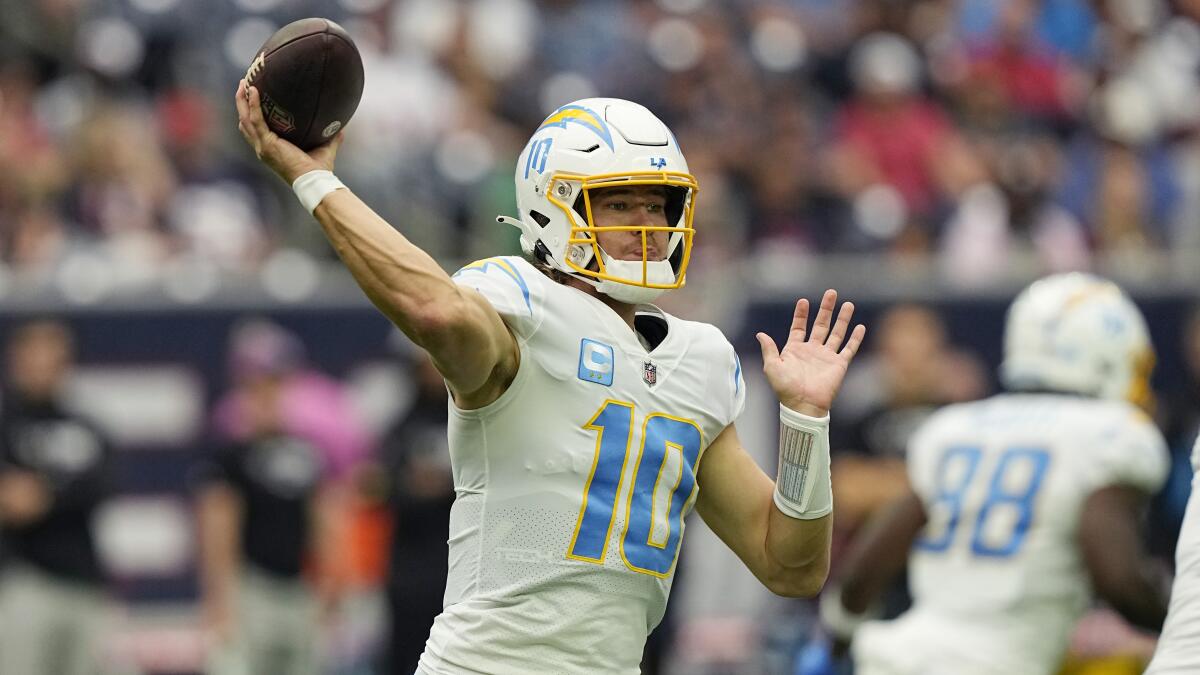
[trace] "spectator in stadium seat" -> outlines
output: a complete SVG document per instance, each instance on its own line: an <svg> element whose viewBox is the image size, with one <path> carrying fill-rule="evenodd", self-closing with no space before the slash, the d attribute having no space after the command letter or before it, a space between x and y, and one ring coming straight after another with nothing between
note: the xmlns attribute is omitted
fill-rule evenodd
<svg viewBox="0 0 1200 675"><path fill-rule="evenodd" d="M134 107L114 105L99 110L80 125L74 151L73 181L67 199L68 217L84 235L102 239L104 252L117 264L125 265L124 274L149 270L168 255L171 244L165 229L166 209L178 185L177 177L149 120Z"/></svg>
<svg viewBox="0 0 1200 675"><path fill-rule="evenodd" d="M0 106L0 261L35 270L53 265L62 254L68 239L68 228L63 219L59 202L68 179L66 158L53 141L52 136L35 114L37 89L33 65L18 63L0 64L0 92L4 93Z"/></svg>
<svg viewBox="0 0 1200 675"><path fill-rule="evenodd" d="M199 510L204 621L213 641L208 667L210 672L292 675L321 672L319 623L330 616L341 593L340 529L345 526L347 498L345 477L366 446L365 436L339 383L306 367L300 341L276 325L259 321L236 327L230 344L235 387L218 402L215 415L219 445L202 465Z"/></svg>
<svg viewBox="0 0 1200 675"><path fill-rule="evenodd" d="M1148 250L1167 241L1167 226L1181 196L1179 182L1163 133L1163 128L1145 87L1138 81L1125 78L1111 81L1094 94L1095 104L1091 108L1090 125L1077 133L1068 146L1064 171L1058 199L1087 226L1096 249L1112 252Z"/></svg>
<svg viewBox="0 0 1200 675"><path fill-rule="evenodd" d="M178 177L178 183L167 199L164 210L166 226L177 250L210 261L224 269L254 270L272 250L280 234L269 224L280 221L280 205L267 190L260 178L245 165L222 156L217 139L216 115L209 100L195 90L180 88L160 98L157 108L157 117L165 152Z"/></svg>
<svg viewBox="0 0 1200 675"><path fill-rule="evenodd" d="M919 55L908 42L894 34L878 33L863 37L851 54L850 67L857 94L838 111L834 124L834 142L829 155L829 171L832 186L852 201L866 199L861 208L885 200L900 226L883 228L859 222L859 226L904 247L927 238L925 224L940 208L986 177L982 165L940 107L919 92L923 68Z"/></svg>
<svg viewBox="0 0 1200 675"><path fill-rule="evenodd" d="M7 557L0 570L0 672L25 675L80 675L93 672L99 661L104 619L103 573L97 555L90 519L107 494L111 447L99 429L70 410L62 400L63 388L74 362L73 339L68 327L55 321L35 321L19 326L8 340L6 388L0 420L0 534Z"/></svg>
<svg viewBox="0 0 1200 675"><path fill-rule="evenodd" d="M996 25L993 33L969 40L969 76L963 80L984 80L998 88L997 94L1031 121L1049 124L1068 122L1070 107L1078 102L1070 100L1069 94L1073 93L1068 81L1070 75L1065 62L1058 58L1051 46L1044 43L1036 33L1039 3L1032 0L1004 0L998 4Z"/></svg>

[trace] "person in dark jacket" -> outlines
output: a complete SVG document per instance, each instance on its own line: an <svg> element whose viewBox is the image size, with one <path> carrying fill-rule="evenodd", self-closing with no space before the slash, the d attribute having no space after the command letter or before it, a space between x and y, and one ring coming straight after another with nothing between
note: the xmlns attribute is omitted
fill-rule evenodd
<svg viewBox="0 0 1200 675"><path fill-rule="evenodd" d="M8 342L6 388L0 413L0 537L5 556L0 572L0 656L3 671L28 675L73 675L93 672L98 660L104 622L103 572L97 557L91 519L107 493L111 447L98 428L69 409L61 397L75 360L71 331L62 323L40 319L15 328Z"/></svg>
<svg viewBox="0 0 1200 675"><path fill-rule="evenodd" d="M449 529L450 511L455 498L446 433L448 409L445 382L430 360L422 355L415 364L416 395L412 406L391 429L380 448L377 461L381 466L393 523L393 533L387 584L390 631L383 672L389 675L409 675L415 671L431 626L442 609L448 562L446 534Z"/></svg>
<svg viewBox="0 0 1200 675"><path fill-rule="evenodd" d="M231 334L230 361L233 386L215 405L215 445L198 468L198 520L200 528L202 611L211 642L206 667L208 675L315 675L323 670L322 626L332 615L342 595L344 554L339 548L346 517L346 477L368 444L341 382L309 366L300 339L276 324L257 319L240 325Z"/></svg>

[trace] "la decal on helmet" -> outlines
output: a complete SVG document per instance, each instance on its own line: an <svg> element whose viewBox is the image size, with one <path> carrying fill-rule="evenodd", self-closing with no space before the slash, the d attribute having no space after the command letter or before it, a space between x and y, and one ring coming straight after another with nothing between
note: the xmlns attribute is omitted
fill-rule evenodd
<svg viewBox="0 0 1200 675"><path fill-rule="evenodd" d="M693 208L698 186L670 129L645 107L626 100L610 98L590 98L563 105L541 123L518 158L515 175L518 218L501 217L497 220L520 228L522 250L544 264L592 284L599 291L619 301L630 303L650 302L666 290L683 286L693 244ZM606 187L658 185L666 189L666 226L629 225L599 228L593 222L591 202L593 192ZM640 231L642 238L642 260L616 260L601 247L597 234L603 230ZM664 260L650 260L646 236L653 231L669 232Z"/></svg>

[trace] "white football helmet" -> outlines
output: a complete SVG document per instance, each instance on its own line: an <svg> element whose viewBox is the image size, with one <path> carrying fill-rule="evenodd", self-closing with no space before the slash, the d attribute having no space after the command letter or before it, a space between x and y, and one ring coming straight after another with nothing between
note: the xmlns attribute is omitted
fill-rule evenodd
<svg viewBox="0 0 1200 675"><path fill-rule="evenodd" d="M688 167L673 133L655 115L643 106L622 99L592 98L573 102L559 108L541 123L518 158L515 175L518 218L501 217L497 220L520 228L523 251L555 269L585 281L616 300L629 303L650 302L664 291L683 286L693 241L693 208L698 186ZM591 190L630 185L663 185L667 192L667 227L619 226L603 230L642 231L642 260L615 260L600 246L592 217ZM648 260L646 231L669 231L665 260Z"/></svg>
<svg viewBox="0 0 1200 675"><path fill-rule="evenodd" d="M1111 281L1078 272L1048 276L1033 283L1016 298L1008 311L1001 379L1010 390L1042 389L1071 392L1108 399L1123 399L1145 407L1150 401L1149 377L1155 358L1146 323L1136 305Z"/></svg>

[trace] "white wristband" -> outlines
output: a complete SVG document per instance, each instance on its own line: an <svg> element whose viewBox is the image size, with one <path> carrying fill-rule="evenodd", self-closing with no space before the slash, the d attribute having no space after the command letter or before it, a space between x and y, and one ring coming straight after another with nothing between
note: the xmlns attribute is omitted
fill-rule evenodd
<svg viewBox="0 0 1200 675"><path fill-rule="evenodd" d="M311 214L324 198L329 194L339 189L344 189L345 185L329 170L312 170L300 176L293 182L292 187L297 197L306 210Z"/></svg>
<svg viewBox="0 0 1200 675"><path fill-rule="evenodd" d="M794 518L808 520L820 518L830 513L833 508L830 470L829 429L829 416L814 418L787 408L780 404L780 435L779 462L773 501L782 513Z"/></svg>

